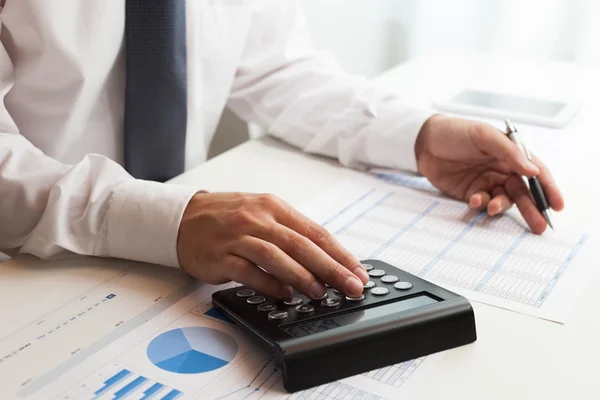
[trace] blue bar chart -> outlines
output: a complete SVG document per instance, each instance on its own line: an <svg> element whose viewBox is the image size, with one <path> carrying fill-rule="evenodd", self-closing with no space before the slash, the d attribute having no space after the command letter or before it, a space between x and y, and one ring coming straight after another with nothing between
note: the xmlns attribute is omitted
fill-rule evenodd
<svg viewBox="0 0 600 400"><path fill-rule="evenodd" d="M159 383L155 383L146 390L143 392L143 396L140 400L148 400L154 397L155 397L156 393L160 391L165 386Z"/></svg>
<svg viewBox="0 0 600 400"><path fill-rule="evenodd" d="M115 395L114 399L117 400L123 399L126 396L132 392L144 383L148 381L148 379L142 376L139 376L115 393Z"/></svg>
<svg viewBox="0 0 600 400"><path fill-rule="evenodd" d="M182 393L177 390L173 389L164 396L161 400L173 400L179 397L181 394Z"/></svg>
<svg viewBox="0 0 600 400"><path fill-rule="evenodd" d="M126 377L132 373L126 369L122 369L121 371L114 375L110 378L108 380L104 381L104 385L94 393L97 397L103 394L107 391L114 387L116 385Z"/></svg>
<svg viewBox="0 0 600 400"><path fill-rule="evenodd" d="M83 399L106 400L173 400L180 399L184 394L182 391L169 386L163 382L158 382L155 378L138 373L128 367L117 362L113 362L106 365L65 392L58 399L65 399L76 400Z"/></svg>
<svg viewBox="0 0 600 400"><path fill-rule="evenodd" d="M118 371L102 380L100 387L93 394L93 398L99 400L109 399L114 400L132 399L151 400L174 400L178 398L183 394L182 392L155 381L149 378L135 373L125 368L119 368ZM113 370L119 365L113 364L109 370Z"/></svg>

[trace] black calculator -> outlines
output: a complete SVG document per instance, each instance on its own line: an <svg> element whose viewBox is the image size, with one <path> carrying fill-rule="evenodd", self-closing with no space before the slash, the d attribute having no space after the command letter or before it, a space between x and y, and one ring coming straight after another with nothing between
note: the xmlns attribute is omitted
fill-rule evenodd
<svg viewBox="0 0 600 400"><path fill-rule="evenodd" d="M298 293L284 301L274 299L243 286L215 292L212 297L214 305L224 311L226 315L275 356L276 363L282 371L285 390L294 392L470 343L476 341L476 325L472 306L465 298L379 260L366 260L362 262L371 278L361 296L352 298L330 287L322 299L311 299Z"/></svg>

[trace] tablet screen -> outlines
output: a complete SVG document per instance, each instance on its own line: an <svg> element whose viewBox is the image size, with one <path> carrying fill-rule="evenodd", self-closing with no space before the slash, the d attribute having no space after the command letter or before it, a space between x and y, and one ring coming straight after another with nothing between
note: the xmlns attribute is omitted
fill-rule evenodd
<svg viewBox="0 0 600 400"><path fill-rule="evenodd" d="M515 112L523 114L529 114L549 118L556 117L567 105L562 103L545 100L521 97L503 94L471 90L465 90L452 99L451 103L502 110L509 112Z"/></svg>

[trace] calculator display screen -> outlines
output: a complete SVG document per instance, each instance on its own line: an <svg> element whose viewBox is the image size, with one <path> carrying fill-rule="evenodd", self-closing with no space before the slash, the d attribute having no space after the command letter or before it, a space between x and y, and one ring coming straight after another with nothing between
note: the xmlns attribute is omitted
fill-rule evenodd
<svg viewBox="0 0 600 400"><path fill-rule="evenodd" d="M356 311L348 313L312 321L301 324L296 324L283 329L295 337L301 337L320 332L326 331L350 324L380 317L388 314L395 313L439 302L425 294L384 305Z"/></svg>

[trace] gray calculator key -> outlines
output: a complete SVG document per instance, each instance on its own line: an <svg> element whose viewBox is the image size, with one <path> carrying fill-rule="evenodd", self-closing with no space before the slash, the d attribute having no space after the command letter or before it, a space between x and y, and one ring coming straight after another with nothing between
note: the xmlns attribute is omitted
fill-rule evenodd
<svg viewBox="0 0 600 400"><path fill-rule="evenodd" d="M258 311L263 312L270 312L276 310L276 306L274 304L270 303L262 303L257 307Z"/></svg>
<svg viewBox="0 0 600 400"><path fill-rule="evenodd" d="M250 297L246 300L248 304L257 305L263 303L266 301L265 297L261 296L253 296L251 297Z"/></svg>
<svg viewBox="0 0 600 400"><path fill-rule="evenodd" d="M240 290L236 293L237 297L245 298L250 297L255 295L255 291L251 289L243 289L241 290Z"/></svg>
<svg viewBox="0 0 600 400"><path fill-rule="evenodd" d="M399 279L397 276L391 275L387 275L382 277L381 276L381 281L385 283L394 283L399 281Z"/></svg>
<svg viewBox="0 0 600 400"><path fill-rule="evenodd" d="M370 264L365 263L361 265L365 268L366 271L370 271L374 269L374 267Z"/></svg>
<svg viewBox="0 0 600 400"><path fill-rule="evenodd" d="M303 304L296 307L296 311L299 313L304 314L312 313L314 310L314 306L310 304Z"/></svg>
<svg viewBox="0 0 600 400"><path fill-rule="evenodd" d="M412 288L413 286L410 282L402 281L401 281L394 284L394 287L399 290L408 290Z"/></svg>
<svg viewBox="0 0 600 400"><path fill-rule="evenodd" d="M374 269L368 272L369 276L374 277L381 277L387 274L386 273L384 270L378 269Z"/></svg>
<svg viewBox="0 0 600 400"><path fill-rule="evenodd" d="M288 317L288 313L287 311L275 310L276 311L272 311L268 314L268 318L272 320L280 320L285 319Z"/></svg>
<svg viewBox="0 0 600 400"><path fill-rule="evenodd" d="M346 296L346 300L354 302L359 301L361 301L365 299L365 297L362 293L360 296L356 297L354 297Z"/></svg>
<svg viewBox="0 0 600 400"><path fill-rule="evenodd" d="M337 295L335 296L345 297L345 295L336 289L334 289L333 292L333 294Z"/></svg>
<svg viewBox="0 0 600 400"><path fill-rule="evenodd" d="M335 299L329 298L321 301L321 306L325 307L329 307L331 308L336 307L340 305L340 301L339 299Z"/></svg>
<svg viewBox="0 0 600 400"><path fill-rule="evenodd" d="M371 290L371 294L375 295L376 296L383 296L389 294L389 289L388 289L384 287L376 287Z"/></svg>
<svg viewBox="0 0 600 400"><path fill-rule="evenodd" d="M284 300L284 304L288 305L289 306L295 306L299 305L303 303L303 300L300 298L296 297L292 297L291 299Z"/></svg>
<svg viewBox="0 0 600 400"><path fill-rule="evenodd" d="M376 286L375 282L371 281L368 281L367 284L364 285L364 289L371 289L375 287Z"/></svg>
<svg viewBox="0 0 600 400"><path fill-rule="evenodd" d="M314 299L317 300L322 300L327 298L328 296L327 292L324 292L326 293L322 296Z"/></svg>

